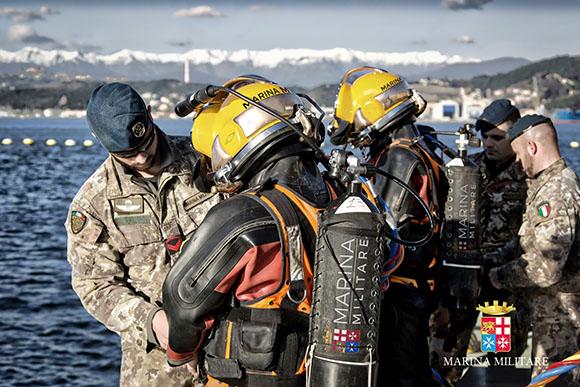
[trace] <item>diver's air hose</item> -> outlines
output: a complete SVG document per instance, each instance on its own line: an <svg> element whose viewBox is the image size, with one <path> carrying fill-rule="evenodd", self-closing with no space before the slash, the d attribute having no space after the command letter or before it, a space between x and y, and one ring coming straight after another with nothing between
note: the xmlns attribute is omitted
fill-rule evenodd
<svg viewBox="0 0 580 387"><path fill-rule="evenodd" d="M429 219L430 228L427 234L423 238L413 241L404 240L394 235L389 235L389 238L405 246L421 246L429 242L433 238L435 226L435 221L429 208L416 191L410 186L399 178L374 166L369 164L370 165L365 165L369 172L381 175L392 180L408 192L417 200Z"/></svg>

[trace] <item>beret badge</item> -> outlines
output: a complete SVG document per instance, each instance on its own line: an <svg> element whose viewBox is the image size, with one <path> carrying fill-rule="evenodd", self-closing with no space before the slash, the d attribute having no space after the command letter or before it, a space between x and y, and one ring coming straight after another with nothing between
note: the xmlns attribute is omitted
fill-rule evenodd
<svg viewBox="0 0 580 387"><path fill-rule="evenodd" d="M133 133L135 137L140 138L145 134L145 127L143 123L139 122L136 122L132 127L132 133Z"/></svg>

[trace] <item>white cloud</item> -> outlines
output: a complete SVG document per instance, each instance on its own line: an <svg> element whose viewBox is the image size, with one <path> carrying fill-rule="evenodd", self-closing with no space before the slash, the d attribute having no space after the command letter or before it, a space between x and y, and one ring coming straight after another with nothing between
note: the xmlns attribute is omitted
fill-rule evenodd
<svg viewBox="0 0 580 387"><path fill-rule="evenodd" d="M14 41L20 41L35 34L34 30L30 27L25 25L17 24L19 25L14 25L9 28L8 31L8 36L9 40Z"/></svg>
<svg viewBox="0 0 580 387"><path fill-rule="evenodd" d="M52 15L61 13L59 11L44 5L42 6L41 6L39 10L42 15Z"/></svg>
<svg viewBox="0 0 580 387"><path fill-rule="evenodd" d="M466 34L455 39L456 42L466 44L471 44L475 43L475 40Z"/></svg>
<svg viewBox="0 0 580 387"><path fill-rule="evenodd" d="M476 9L481 10L484 5L492 1L493 0L442 0L442 5L446 8L453 10L457 10Z"/></svg>
<svg viewBox="0 0 580 387"><path fill-rule="evenodd" d="M27 25L18 24L11 26L8 30L7 34L9 40L16 42L29 43L39 44L56 43L53 39L46 36L39 35L36 31Z"/></svg>
<svg viewBox="0 0 580 387"><path fill-rule="evenodd" d="M180 17L221 17L225 15L223 13L211 7L206 5L194 7L187 9L181 9L175 12L173 16Z"/></svg>
<svg viewBox="0 0 580 387"><path fill-rule="evenodd" d="M101 46L96 45L75 40L59 42L47 36L39 35L34 29L27 25L21 24L17 24L10 27L7 32L8 40L18 43L23 43L29 45L43 45L48 48L57 49L76 50L86 52L97 52L102 50Z"/></svg>
<svg viewBox="0 0 580 387"><path fill-rule="evenodd" d="M58 11L46 6L41 6L38 11L23 9L10 8L8 7L0 8L0 17L5 17L17 22L29 22L37 20L45 20L45 16L50 15L58 14Z"/></svg>

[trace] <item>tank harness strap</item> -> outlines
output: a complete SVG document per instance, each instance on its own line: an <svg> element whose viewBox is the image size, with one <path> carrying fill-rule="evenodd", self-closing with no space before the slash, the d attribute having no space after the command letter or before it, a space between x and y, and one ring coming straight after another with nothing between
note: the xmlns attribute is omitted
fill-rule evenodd
<svg viewBox="0 0 580 387"><path fill-rule="evenodd" d="M296 210L289 199L280 191L275 189L263 192L262 195L274 205L280 214L282 218L287 236L287 245L285 248L288 256L290 280L289 288L287 293L288 299L295 304L299 304L306 298L307 294L304 281L303 257L304 253L299 219Z"/></svg>
<svg viewBox="0 0 580 387"><path fill-rule="evenodd" d="M327 172L324 172L323 175L324 181L327 188L329 192L331 200L332 201L338 198L345 191L344 187L338 185L336 181L328 176Z"/></svg>
<svg viewBox="0 0 580 387"><path fill-rule="evenodd" d="M290 310L286 309L266 309L254 308L240 307L231 309L228 313L227 320L232 321L250 321L266 323L274 323L294 328L299 330L308 329L309 320L308 315Z"/></svg>

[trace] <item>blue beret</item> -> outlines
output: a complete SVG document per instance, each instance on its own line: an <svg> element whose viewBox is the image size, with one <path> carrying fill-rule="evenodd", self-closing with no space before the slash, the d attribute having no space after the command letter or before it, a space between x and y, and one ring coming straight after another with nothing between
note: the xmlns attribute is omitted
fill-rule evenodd
<svg viewBox="0 0 580 387"><path fill-rule="evenodd" d="M500 99L494 101L484 109L482 113L476 122L476 130L481 131L491 127L496 127L502 123L512 115L516 115L516 118L519 118L519 110L507 99Z"/></svg>
<svg viewBox="0 0 580 387"><path fill-rule="evenodd" d="M137 92L127 84L119 83L107 83L97 87L92 93L88 103L86 115L89 127L93 134L109 152L117 152L129 150L140 146L147 137L145 135L149 126L149 118L146 105Z"/></svg>
<svg viewBox="0 0 580 387"><path fill-rule="evenodd" d="M553 126L551 119L545 116L536 114L526 115L519 119L508 131L506 139L511 142L531 128L543 123L548 123Z"/></svg>

